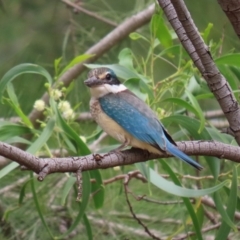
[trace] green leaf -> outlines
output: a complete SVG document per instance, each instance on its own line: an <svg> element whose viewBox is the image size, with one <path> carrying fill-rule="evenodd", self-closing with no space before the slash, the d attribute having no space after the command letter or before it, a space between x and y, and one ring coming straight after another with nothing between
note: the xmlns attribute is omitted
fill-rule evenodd
<svg viewBox="0 0 240 240"><path fill-rule="evenodd" d="M220 64L218 67L221 73L227 80L229 84L233 90L237 90L238 89L239 79L234 73L231 68L233 67L230 65L224 65Z"/></svg>
<svg viewBox="0 0 240 240"><path fill-rule="evenodd" d="M34 182L36 181L33 175L33 172L30 172L30 176L31 182L30 180L32 193L33 194L33 198L37 211L42 222L44 227L48 233L51 239L54 239L54 237L51 232L48 226L48 225L45 220L44 215L40 206L37 195L35 187L35 183Z"/></svg>
<svg viewBox="0 0 240 240"><path fill-rule="evenodd" d="M22 137L15 136L15 137L8 138L8 139L3 142L10 144L19 143L20 143L28 145L30 145L32 142Z"/></svg>
<svg viewBox="0 0 240 240"><path fill-rule="evenodd" d="M83 186L82 197L82 201L78 203L79 205L78 215L74 218L74 221L67 231L60 237L58 238L62 238L69 235L78 225L80 221L84 215L89 201L89 197L91 192L91 188L90 177L89 172L83 172L82 174ZM76 195L77 193L77 188L75 187Z"/></svg>
<svg viewBox="0 0 240 240"><path fill-rule="evenodd" d="M132 70L134 70L133 63L132 51L128 48L124 48L119 54L118 59L119 59L119 63L120 65Z"/></svg>
<svg viewBox="0 0 240 240"><path fill-rule="evenodd" d="M145 102L148 96L147 94L142 92L140 88L140 79L138 78L132 78L134 79L129 79L124 83L126 87L141 99Z"/></svg>
<svg viewBox="0 0 240 240"><path fill-rule="evenodd" d="M59 66L62 60L62 57L59 58L54 60L54 63L55 75L58 75L59 69L60 67Z"/></svg>
<svg viewBox="0 0 240 240"><path fill-rule="evenodd" d="M21 205L23 202L25 195L25 191L28 184L30 183L31 179L27 180L21 188L19 196L18 204Z"/></svg>
<svg viewBox="0 0 240 240"><path fill-rule="evenodd" d="M61 75L69 69L75 65L81 63L94 56L94 54L82 54L84 55L80 55L76 57L62 70L60 74Z"/></svg>
<svg viewBox="0 0 240 240"><path fill-rule="evenodd" d="M135 163L135 165L141 172L145 178L149 181L150 181L150 178L149 167L147 167L145 162L141 162L139 163Z"/></svg>
<svg viewBox="0 0 240 240"><path fill-rule="evenodd" d="M224 205L221 199L220 194L219 192L215 192L213 196L214 201L217 209L221 216L224 222L226 222L228 225L229 226L233 229L235 230L233 231L237 231L237 228L236 227L228 215L226 211L223 206L224 206Z"/></svg>
<svg viewBox="0 0 240 240"><path fill-rule="evenodd" d="M41 147L45 144L52 134L55 125L55 121L54 119L50 119L42 132L39 136L33 143L26 151L32 154L36 153ZM19 164L15 162L12 162L2 169L0 171L0 179L7 175L10 172L19 166Z"/></svg>
<svg viewBox="0 0 240 240"><path fill-rule="evenodd" d="M0 179L7 175L9 173L13 170L19 166L20 165L16 162L12 162L0 170Z"/></svg>
<svg viewBox="0 0 240 240"><path fill-rule="evenodd" d="M52 85L52 79L50 75L45 69L40 66L33 64L24 63L16 66L9 70L3 77L0 82L0 99L1 99L6 88L8 83L9 83L13 80L18 76L22 74L30 73L34 74L38 74L43 76L46 78L50 85Z"/></svg>
<svg viewBox="0 0 240 240"><path fill-rule="evenodd" d="M27 150L27 152L32 153L30 154L35 154L37 151L43 147L51 136L53 132L55 124L55 120L54 118L50 118L45 127L39 136Z"/></svg>
<svg viewBox="0 0 240 240"><path fill-rule="evenodd" d="M188 91L185 91L186 95L187 93L188 98L190 101L192 105L195 109L197 112L197 116L199 117L200 121L200 126L198 131L200 134L203 130L205 125L205 118L202 110L198 102L194 96Z"/></svg>
<svg viewBox="0 0 240 240"><path fill-rule="evenodd" d="M69 138L72 141L76 148L79 155L86 155L90 153L90 151L87 146L78 135L66 122L62 117L57 107L57 105L51 98L50 100L50 104L51 106L54 110L57 117L57 122L60 126L64 132Z"/></svg>
<svg viewBox="0 0 240 240"><path fill-rule="evenodd" d="M179 98L168 98L161 101L161 103L163 103L167 102L172 103L184 108L189 111L193 113L197 116L198 116L198 113L196 109L190 104L184 100Z"/></svg>
<svg viewBox="0 0 240 240"><path fill-rule="evenodd" d="M201 230L199 222L197 216L191 203L189 199L185 197L182 198L187 209L189 214L191 217L195 230L197 238L197 239L201 240L202 238ZM164 168L169 174L173 181L176 185L174 186L178 186L181 187L181 184L175 173L172 171L168 164L164 161L160 161Z"/></svg>
<svg viewBox="0 0 240 240"><path fill-rule="evenodd" d="M2 216L2 220L7 221L8 221L8 218L10 214L11 213L19 209L19 206L15 206L15 207L8 208L4 211L4 215Z"/></svg>
<svg viewBox="0 0 240 240"><path fill-rule="evenodd" d="M144 40L148 42L149 42L147 38L146 38L142 35L136 32L131 32L133 33L130 33L129 37L133 40L143 39Z"/></svg>
<svg viewBox="0 0 240 240"><path fill-rule="evenodd" d="M238 195L237 198L237 203L236 207L239 212L240 210L240 198ZM224 189L228 196L230 196L230 189L229 188L225 186Z"/></svg>
<svg viewBox="0 0 240 240"><path fill-rule="evenodd" d="M92 192L92 193L96 193L93 196L94 204L96 209L98 209L102 208L104 202L105 194L105 189L103 184L101 175L99 170L92 170L91 169L90 174L91 179L95 179L96 181L91 184Z"/></svg>
<svg viewBox="0 0 240 240"><path fill-rule="evenodd" d="M208 26L207 27L201 35L202 35L204 42L207 42L208 40L209 35L213 27L213 24L212 23L208 23Z"/></svg>
<svg viewBox="0 0 240 240"><path fill-rule="evenodd" d="M231 65L233 66L240 67L240 53L233 53L235 54L231 54L225 55L216 59L215 58L215 62L217 65L224 64Z"/></svg>
<svg viewBox="0 0 240 240"><path fill-rule="evenodd" d="M233 164L233 172L231 188L226 210L222 207L220 199L220 194L218 193L216 193L215 200L216 206L218 210L222 217L223 221L217 233L216 240L227 239L229 233L232 227L236 232L238 231L236 226L235 225L232 221L234 220L234 216L237 204L237 193L238 189L237 182L237 171L235 166Z"/></svg>
<svg viewBox="0 0 240 240"><path fill-rule="evenodd" d="M19 117L20 117L24 124L30 128L33 128L32 122L30 120L23 112L19 105L17 97L14 90L13 86L11 82L10 81L7 85L7 91L10 98L10 100L8 101L11 106Z"/></svg>
<svg viewBox="0 0 240 240"><path fill-rule="evenodd" d="M87 235L89 240L92 240L93 238L93 236L90 222L89 221L86 214L84 214L83 217L83 221L87 231Z"/></svg>
<svg viewBox="0 0 240 240"><path fill-rule="evenodd" d="M196 96L197 101L198 100L207 99L213 99L214 98L214 94L212 93L202 93L204 94L200 94Z"/></svg>
<svg viewBox="0 0 240 240"><path fill-rule="evenodd" d="M175 46L171 46L167 48L166 48L163 50L157 55L156 56L156 57L160 57L165 55L176 56L180 56L181 54L181 46L179 45L173 45Z"/></svg>
<svg viewBox="0 0 240 240"><path fill-rule="evenodd" d="M153 36L158 38L158 39L162 45L166 48L172 46L172 37L168 29L161 12L161 13L153 15L151 21L151 31Z"/></svg>
<svg viewBox="0 0 240 240"><path fill-rule="evenodd" d="M20 136L26 134L31 133L31 130L27 127L17 124L7 122L5 123L0 124L0 140L4 142L8 141L7 140L17 136Z"/></svg>
<svg viewBox="0 0 240 240"><path fill-rule="evenodd" d="M71 176L70 176L64 185L62 192L61 203L61 205L65 206L64 205L66 204L66 200L69 193L72 188L76 182L76 178Z"/></svg>
<svg viewBox="0 0 240 240"><path fill-rule="evenodd" d="M178 186L171 182L166 180L157 173L154 170L150 169L150 180L155 186L164 191L173 195L183 197L187 197L189 198L194 197L198 197L206 195L213 193L217 191L230 182L227 180L221 183L210 188L202 189L190 189Z"/></svg>

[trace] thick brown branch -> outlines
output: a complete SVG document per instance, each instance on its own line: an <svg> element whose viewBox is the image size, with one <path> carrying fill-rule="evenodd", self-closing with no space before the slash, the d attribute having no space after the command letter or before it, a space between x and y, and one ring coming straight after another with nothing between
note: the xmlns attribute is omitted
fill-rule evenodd
<svg viewBox="0 0 240 240"><path fill-rule="evenodd" d="M82 171L97 169L104 169L116 166L133 164L134 163L146 161L151 159L162 158L167 158L171 156L165 152L160 155L150 154L148 152L137 149L126 150L122 152L118 153L111 153L101 154L102 158L100 162L95 159L95 154L80 157L46 158L42 158L36 157L24 151L12 146L5 143L0 142L0 155L1 155L15 161L29 169L39 174L39 180L43 179L47 174L58 172L77 172L81 166ZM178 146L180 150L184 151L187 155L199 155L214 156L220 158L228 159L235 162L240 162L240 148L235 146L230 145L212 141L191 141L187 142L178 142Z"/></svg>
<svg viewBox="0 0 240 240"><path fill-rule="evenodd" d="M192 59L194 63L201 73L207 82L210 89L214 94L229 123L231 129L234 133L234 137L240 146L240 108L230 86L224 77L219 71L214 62L208 49L200 35L183 0L158 0L159 4L164 11L166 16L177 34L180 40Z"/></svg>
<svg viewBox="0 0 240 240"><path fill-rule="evenodd" d="M235 32L240 39L240 0L218 0L218 2L222 9L225 13L232 25L235 31Z"/></svg>

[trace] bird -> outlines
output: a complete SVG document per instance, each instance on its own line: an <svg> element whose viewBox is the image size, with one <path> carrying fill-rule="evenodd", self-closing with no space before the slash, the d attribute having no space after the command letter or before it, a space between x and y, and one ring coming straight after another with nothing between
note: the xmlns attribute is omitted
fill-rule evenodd
<svg viewBox="0 0 240 240"><path fill-rule="evenodd" d="M159 154L163 152L166 152L189 164L200 171L203 167L183 152L177 148L177 145L162 124L153 110L144 102L122 84L112 69L105 67L98 67L90 70L87 78L84 82L86 86L90 88L91 99L90 100L90 111L93 118L102 129L109 135L121 143L121 145L115 150L120 151L128 146L145 150L151 153Z"/></svg>

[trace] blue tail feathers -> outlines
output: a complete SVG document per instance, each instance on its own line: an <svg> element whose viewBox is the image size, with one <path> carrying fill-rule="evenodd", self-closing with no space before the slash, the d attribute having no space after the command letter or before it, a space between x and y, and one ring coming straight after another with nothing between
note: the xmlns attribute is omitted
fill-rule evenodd
<svg viewBox="0 0 240 240"><path fill-rule="evenodd" d="M167 151L171 154L183 161L189 164L195 168L202 171L203 167L192 159L187 155L181 151L179 149L169 142L167 142Z"/></svg>

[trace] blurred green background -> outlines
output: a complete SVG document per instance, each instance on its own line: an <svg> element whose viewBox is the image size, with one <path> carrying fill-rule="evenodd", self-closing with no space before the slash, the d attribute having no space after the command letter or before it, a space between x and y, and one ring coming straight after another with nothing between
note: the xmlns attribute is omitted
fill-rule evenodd
<svg viewBox="0 0 240 240"><path fill-rule="evenodd" d="M55 0L49 1L21 1L13 0L11 1L2 1L0 17L0 78L7 71L14 66L21 63L36 63L46 68L53 75L54 71L53 63L56 58L63 57L63 63L68 63L73 57L83 53L90 47L97 42L104 36L114 28L83 13L74 14L73 10L60 1ZM225 53L235 49L239 50L239 41L231 26L217 2L208 0L196 1L187 0L186 3L197 26L199 31L203 31L207 26L209 22L214 25L209 38L217 42L223 37L222 53ZM119 23L125 18L139 11L152 2L143 0L133 1L122 0L121 2L108 0L98 1L91 0L89 1L80 1L83 7L109 19L115 22ZM32 110L33 103L36 99L41 97L44 91L43 85L44 81L38 81L39 77L35 75L31 77L27 76L22 76L20 81L14 81L21 104L25 112L28 113ZM138 41L132 41L128 38L114 47L106 54L101 57L97 62L107 64L116 63L118 54L123 47L129 47L138 55L142 54L146 49L144 42ZM75 89L71 95L71 101L77 102L86 99L86 92L81 82L85 79L86 74L82 74L77 81ZM14 113L6 106L1 106L0 116L10 116ZM168 68L164 67L157 72L159 78L169 75ZM138 31L148 34L149 30L149 26L147 25ZM82 103L81 110L87 110L88 105Z"/></svg>
<svg viewBox="0 0 240 240"><path fill-rule="evenodd" d="M21 63L34 63L44 67L54 76L54 60L62 57L62 66L70 62L75 56L80 55L110 32L114 28L81 12L76 13L59 0L11 1L1 0L0 5L0 78L11 68ZM50 239L38 215L27 178L26 173L16 169L0 180L2 189L20 180L23 182L14 187L12 191L4 191L0 207L0 216L9 211L9 222L12 228L11 239L40 239ZM216 1L203 0L199 1L186 0L185 1L200 32L204 32L209 23L213 24L207 43L214 51L214 58L223 54L240 51L239 41L228 20ZM117 236L97 225L94 220L103 219L110 222L122 224L136 229L141 227L129 215L129 210L123 193L122 182L116 182L105 186L104 206L96 211L92 200L87 209L87 214L92 224L94 236L98 239L131 239L139 239L139 235L126 233L117 229ZM75 201L75 194L71 191L65 206L60 205L63 188L69 179L69 174L56 174L48 176L42 183L35 181L39 201L45 218L54 235L60 235L59 219L65 221L65 225L69 227L75 219L78 212L78 206ZM192 103L183 91L193 75L199 82L199 86L203 87L199 94L209 93L205 82L191 65L187 56L180 57L169 54L165 60L175 64L179 69L173 69L170 63L157 58L153 76L156 84L159 80L163 80L163 93L155 91L157 96L179 97L191 105ZM192 224L188 225L189 217L187 209L180 203L169 205L150 204L142 201L137 201L131 196L135 211L151 217L147 222L149 227L157 230L164 231L165 235L178 234L178 230L185 232L193 230ZM124 0L120 1L104 0L91 0L76 2L81 6L119 24L126 18L146 8L153 1L137 0ZM214 174L202 156L200 162L206 166L203 175L214 175L220 182L211 179L197 184L194 179L180 178L185 174L197 175L194 170L180 163L176 159L167 161L176 173L184 187L194 188L200 187L207 188L227 179L232 179L232 162L216 161L218 167ZM21 107L27 115L31 112L35 100L39 99L46 90L44 86L45 80L41 76L27 74L19 77L13 82ZM170 132L175 133L173 137L178 140L193 137L193 139L206 139L202 136L208 131L207 138L234 143L233 137L219 134L219 130L207 124L204 134L198 134L199 120L197 115L191 123L191 117L187 116L189 128L193 126L195 135L191 136L191 132L186 126L176 123L171 125ZM150 46L142 39L135 41L127 37L95 62L101 64L111 64L119 62L119 53L125 48L130 48L136 57L134 64L146 55ZM75 86L67 97L74 107L81 102L77 112L89 111L89 93L83 82L87 74L87 70L74 82ZM150 194L153 199L164 201L181 200L181 198L166 193L149 184L143 184L134 179L129 186L136 195ZM166 118L171 114L177 114L171 119L180 119L178 114L186 113L182 108L171 103L164 103L165 112L158 108L158 101L153 96L149 102L161 117L166 117L165 124L170 120ZM81 123L71 122L69 125L78 130L78 135L84 135L87 139L89 145L99 137L99 128L97 128L98 133L89 137L97 126L93 123ZM104 180L137 168L133 165L124 167L117 171L111 168L101 172ZM50 147L62 148L69 150L59 136L58 127L48 142ZM204 109L219 108L214 98L207 97L203 100L195 100ZM0 119L16 115L9 105L0 103ZM88 239L86 229L81 225L78 229L74 239ZM150 23L136 31L150 40ZM149 165L161 169L161 175L167 172L162 165L161 161L148 161ZM22 205L18 205L19 194L26 185L26 194ZM183 68L183 72L179 71L173 84L167 82L170 75ZM113 148L116 142L108 138L104 140L105 147ZM204 207L192 204L198 214L204 217ZM236 76L232 74L231 84L236 86L233 90L237 90L239 81ZM169 218L180 221L172 224L164 221ZM0 227L0 237L8 235ZM217 174L221 166L224 177ZM228 196L223 194L224 203L228 202ZM166 49L159 45L159 52ZM174 38L174 44L179 44L178 40ZM136 71L142 73L137 66ZM41 153L46 154L46 148ZM121 213L128 215L121 217ZM102 148L101 151L110 149ZM225 188L230 190L230 185ZM170 30L169 24L165 22ZM208 223L206 218L204 224Z"/></svg>

